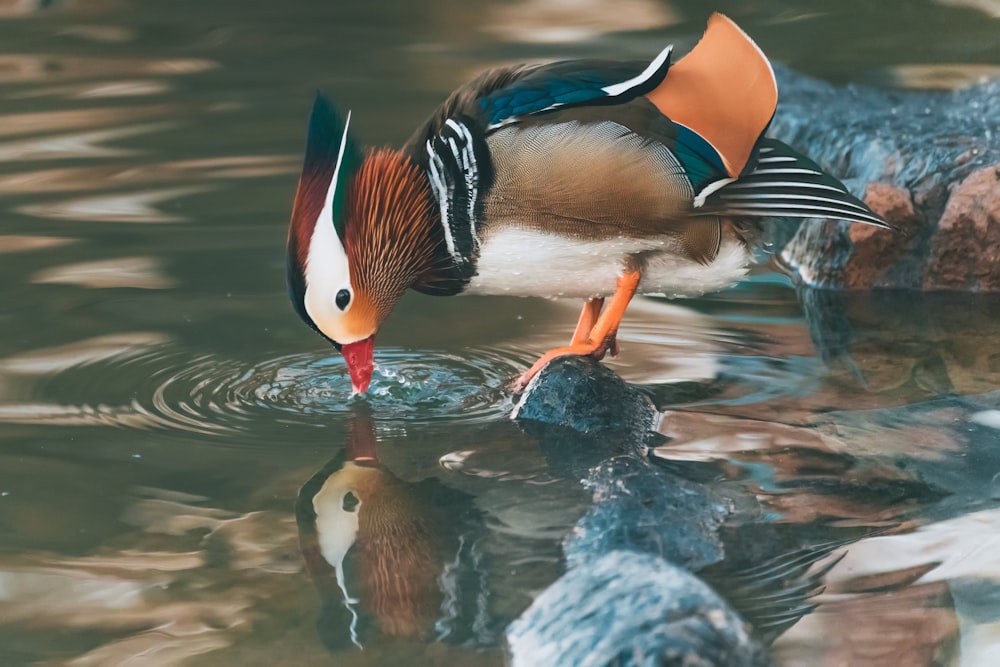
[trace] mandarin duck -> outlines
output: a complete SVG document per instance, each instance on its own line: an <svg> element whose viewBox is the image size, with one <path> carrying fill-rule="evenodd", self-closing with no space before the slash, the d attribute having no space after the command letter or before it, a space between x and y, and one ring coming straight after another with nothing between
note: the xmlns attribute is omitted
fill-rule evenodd
<svg viewBox="0 0 1000 667"><path fill-rule="evenodd" d="M379 461L374 424L369 413L355 411L349 424L345 450L310 478L301 489L295 505L299 544L309 574L324 600L323 640L333 647L344 648L349 640L360 648L376 629L385 637L423 637L435 630L466 634L469 619L454 610L449 615L443 601L460 588L455 578L468 575L468 548L460 530L469 518L478 520L478 514L468 509L472 498L431 478L417 482L403 481Z"/></svg>
<svg viewBox="0 0 1000 667"><path fill-rule="evenodd" d="M745 276L751 256L752 217L832 218L888 227L884 220L815 163L778 140L764 136L778 103L774 71L758 46L729 18L713 13L700 43L674 64L669 45L650 62L580 60L490 69L453 92L399 151L382 147L362 152L352 138L349 113L343 118L318 94L310 118L303 170L295 196L287 245L287 271L291 298L298 315L344 354L355 394L366 392L373 371L373 337L408 287L432 295L489 294L580 298L586 300L570 344L548 352L518 380L520 388L553 358L567 354L602 356L616 350L615 335L633 295L695 296L727 287Z"/></svg>

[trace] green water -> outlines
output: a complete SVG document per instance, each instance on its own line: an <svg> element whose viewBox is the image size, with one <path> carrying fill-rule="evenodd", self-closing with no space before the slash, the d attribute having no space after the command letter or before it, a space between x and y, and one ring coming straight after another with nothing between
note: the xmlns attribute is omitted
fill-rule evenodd
<svg viewBox="0 0 1000 667"><path fill-rule="evenodd" d="M583 56L646 57L671 41L686 49L700 34L709 10L698 2L397 2L76 1L0 2L0 631L0 665L502 664L503 627L561 573L561 540L589 504L576 471L556 464L547 443L509 423L506 382L571 332L577 304L510 298L406 298L380 334L372 396L353 400L342 362L291 311L284 283L284 240L312 96L320 88L353 113L354 128L370 143L399 143L454 86L493 63ZM647 388L667 412L660 430L675 439L658 451L665 459L722 461L731 479L766 497L779 521L877 526L901 520L948 534L927 539L951 554L988 554L994 497L996 401L950 402L1000 388L997 307L989 300L853 296L832 310L851 335L829 347L787 280L763 266L747 284L718 296L677 304L640 299L629 312L616 371ZM836 82L900 86L955 86L1000 72L1000 10L996 3L773 2L718 2L777 61ZM380 464L359 493L433 527L408 565L388 564L412 578L413 593L396 610L365 611L354 647L330 571L307 567L311 529L294 515L300 488L317 473L344 470L343 452L374 440ZM989 591L1000 570L988 557L969 570L957 566L888 597L862 600L818 633L823 607L775 647L784 664L808 664L862 645L894 644L871 627L917 628L929 647L914 660L986 660L1000 652L999 607L953 584ZM345 585L363 587L365 562L382 556L364 551ZM451 565L457 593L449 599L437 576ZM914 565L889 555L885 570ZM902 622L882 604L910 613Z"/></svg>

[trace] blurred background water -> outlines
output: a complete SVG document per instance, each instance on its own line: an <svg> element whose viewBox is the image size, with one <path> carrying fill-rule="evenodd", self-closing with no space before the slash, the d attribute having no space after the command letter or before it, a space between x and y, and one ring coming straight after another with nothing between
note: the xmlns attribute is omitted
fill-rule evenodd
<svg viewBox="0 0 1000 667"><path fill-rule="evenodd" d="M1000 74L1000 3L990 0L696 2L692 0L319 1L0 0L0 588L0 665L502 664L502 629L562 571L561 540L589 503L577 477L554 464L542 441L508 422L506 384L542 350L568 337L577 304L528 299L407 297L382 331L371 397L353 401L341 359L293 315L284 286L284 240L312 96L321 88L352 113L359 136L371 144L399 144L453 87L492 64L586 56L648 57L672 41L681 53L695 43L711 10L727 12L778 62L836 83L906 88L953 88ZM872 525L911 521L916 532L870 540L851 552L853 574L957 562L920 577L896 578L890 594L857 600L849 583L775 646L782 664L999 664L1000 652L996 507L1000 494L995 390L1000 387L999 310L989 297L890 294L807 297L804 304L789 281L763 264L748 283L718 295L676 304L644 298L633 305L620 337L624 355L611 365L627 379L645 386L664 411L659 429L672 440L657 451L667 460L720 461L729 478L768 500L777 522ZM324 556L337 540L320 530L323 491L335 515L357 502L381 508L404 537L383 542L361 539L340 571ZM390 596L376 583L379 566L406 574L403 589ZM377 449L375 467L351 463L366 448Z"/></svg>

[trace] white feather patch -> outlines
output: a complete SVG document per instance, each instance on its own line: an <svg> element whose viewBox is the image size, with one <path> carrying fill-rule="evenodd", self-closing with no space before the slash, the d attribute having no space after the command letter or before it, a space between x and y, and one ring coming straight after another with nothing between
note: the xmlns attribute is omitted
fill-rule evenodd
<svg viewBox="0 0 1000 667"><path fill-rule="evenodd" d="M527 229L509 228L495 233L481 246L476 275L463 294L505 294L519 296L588 298L610 295L614 291L617 278L625 268L630 255L642 252L645 263L639 293L663 295L670 297L695 296L725 288L745 277L749 255L744 245L733 239L725 239L716 258L706 266L681 256L674 239L667 237L648 239L620 238L595 241L583 241Z"/></svg>
<svg viewBox="0 0 1000 667"><path fill-rule="evenodd" d="M727 185L736 181L736 178L723 178L709 184L698 193L693 202L693 207L698 208L703 206L707 197Z"/></svg>
<svg viewBox="0 0 1000 667"><path fill-rule="evenodd" d="M348 258L344 247L333 224L333 204L345 150L351 114L348 112L336 164L326 196L324 205L315 224L311 238L304 272L306 287L304 299L305 309L309 316L325 335L340 343L354 342L343 328L341 322L343 313L335 304L335 296L340 289L351 289Z"/></svg>
<svg viewBox="0 0 1000 667"><path fill-rule="evenodd" d="M332 474L313 498L313 506L316 516L317 539L322 556L335 570L337 583L343 595L345 607L350 611L352 618L349 628L351 639L356 646L361 647L357 632L358 615L354 607L359 601L351 596L347 589L344 571L344 561L347 554L356 541L359 530L359 521L360 501L354 512L345 510L343 506L344 497L352 490L348 487L349 475L346 468L342 471Z"/></svg>
<svg viewBox="0 0 1000 667"><path fill-rule="evenodd" d="M668 44L647 67L642 73L637 76L623 82L606 86L603 89L608 96L617 96L648 81L663 65L670 56L673 46Z"/></svg>

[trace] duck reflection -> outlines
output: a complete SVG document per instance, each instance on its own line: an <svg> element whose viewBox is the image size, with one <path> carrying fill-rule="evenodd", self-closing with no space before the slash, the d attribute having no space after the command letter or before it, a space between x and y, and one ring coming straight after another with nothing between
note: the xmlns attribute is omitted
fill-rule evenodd
<svg viewBox="0 0 1000 667"><path fill-rule="evenodd" d="M340 649L352 643L360 648L376 634L393 638L432 639L457 638L483 625L484 611L474 598L484 599L484 580L478 566L480 556L471 531L477 517L469 495L449 489L433 478L414 483L402 480L378 460L373 419L368 411L360 408L352 415L345 450L320 470L301 488L296 505L301 550L309 573L323 600L318 632L329 649ZM461 589L471 592L472 608L467 614Z"/></svg>

